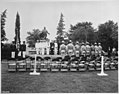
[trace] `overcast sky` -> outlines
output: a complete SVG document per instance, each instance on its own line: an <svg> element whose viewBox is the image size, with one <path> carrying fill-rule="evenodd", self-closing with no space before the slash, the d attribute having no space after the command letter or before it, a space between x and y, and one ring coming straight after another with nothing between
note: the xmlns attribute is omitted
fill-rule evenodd
<svg viewBox="0 0 119 94"><path fill-rule="evenodd" d="M94 28L97 28L99 24L103 23L109 20L113 20L114 22L118 22L119 20L119 11L117 11L119 8L119 4L118 0L95 0L87 0L81 1L83 0L75 1L66 1L68 0L62 1L51 1L49 2L45 0L46 1L42 1L34 0L36 1L28 0L5 0L3 3L1 0L0 5L0 13L2 13L6 8L7 10L7 16L5 28L6 32L6 37L9 39L10 43L13 39L15 35L15 21L17 12L17 10L20 16L20 24L21 30L20 28L21 37L21 41L27 40L26 39L28 30L32 32L33 29L38 29L42 30L45 26L46 28L50 34L47 38L54 39L56 35L57 29L56 30L59 21L61 12L63 13L64 17L65 31L68 31L70 27L70 23L71 24L75 25L76 23L85 21L92 22Z"/></svg>

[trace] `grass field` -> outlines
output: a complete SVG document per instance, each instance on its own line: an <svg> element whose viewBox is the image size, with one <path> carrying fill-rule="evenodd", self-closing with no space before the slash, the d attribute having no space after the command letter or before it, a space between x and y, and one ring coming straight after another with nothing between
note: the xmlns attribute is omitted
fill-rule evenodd
<svg viewBox="0 0 119 94"><path fill-rule="evenodd" d="M9 73L7 70L7 64L3 63L1 65L1 86L2 92L6 92L8 91L11 93L117 93L118 91L118 71L116 70L104 71L110 76L104 77L97 76L97 73L100 73L100 71L82 72L42 72L40 76L33 76L29 75L29 72L23 72Z"/></svg>

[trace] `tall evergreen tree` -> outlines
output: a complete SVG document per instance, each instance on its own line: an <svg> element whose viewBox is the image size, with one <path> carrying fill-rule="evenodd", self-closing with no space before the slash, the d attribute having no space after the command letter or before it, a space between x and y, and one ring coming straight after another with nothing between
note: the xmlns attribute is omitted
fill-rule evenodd
<svg viewBox="0 0 119 94"><path fill-rule="evenodd" d="M15 25L15 43L17 47L20 43L20 17L18 12L17 12Z"/></svg>
<svg viewBox="0 0 119 94"><path fill-rule="evenodd" d="M1 41L7 40L5 31L4 27L5 29L6 16L7 18L6 14L7 10L6 9L3 13L2 11L1 18Z"/></svg>
<svg viewBox="0 0 119 94"><path fill-rule="evenodd" d="M64 26L65 26L63 18L64 17L62 13L61 14L60 19L58 24L57 31L57 40L62 41L63 40L64 32L64 28L65 30Z"/></svg>

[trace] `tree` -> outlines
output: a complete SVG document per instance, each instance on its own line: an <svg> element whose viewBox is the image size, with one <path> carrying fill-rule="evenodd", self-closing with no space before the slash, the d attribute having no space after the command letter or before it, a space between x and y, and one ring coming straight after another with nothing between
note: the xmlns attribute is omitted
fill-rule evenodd
<svg viewBox="0 0 119 94"><path fill-rule="evenodd" d="M91 42L95 42L94 35L95 37L94 31L96 30L92 27L92 23L90 22L81 22L83 23L80 22L78 23L77 24L73 26L74 25L70 25L69 35L69 39L73 40L75 42L76 41L83 42L81 41L86 42L87 41L93 43Z"/></svg>
<svg viewBox="0 0 119 94"><path fill-rule="evenodd" d="M46 40L46 41L50 39L47 38L47 34L49 34L45 27L44 28L41 32L39 29L33 29L33 32L27 32L28 36L29 35L26 39L28 44L30 44L27 46L31 47L35 47L35 42L36 44L37 40Z"/></svg>
<svg viewBox="0 0 119 94"><path fill-rule="evenodd" d="M7 18L6 14L7 10L6 9L3 13L2 11L1 18L1 41L9 40L6 38L5 28L6 16Z"/></svg>
<svg viewBox="0 0 119 94"><path fill-rule="evenodd" d="M108 20L110 21L103 23L105 24L100 24L98 27L98 34L99 42L101 42L103 47L105 51L108 51L109 48L111 52L113 47L119 48L118 47L118 27L117 23L113 23L115 22Z"/></svg>
<svg viewBox="0 0 119 94"><path fill-rule="evenodd" d="M63 22L64 22L63 18L63 14L61 13L60 19L58 24L57 31L57 38L56 38L58 42L61 42L63 40L64 32L65 34L64 29L65 29L64 26L65 26Z"/></svg>
<svg viewBox="0 0 119 94"><path fill-rule="evenodd" d="M19 45L21 41L20 40L20 17L18 12L17 12L15 25L15 36L14 40L15 38L15 43L18 48L19 48Z"/></svg>

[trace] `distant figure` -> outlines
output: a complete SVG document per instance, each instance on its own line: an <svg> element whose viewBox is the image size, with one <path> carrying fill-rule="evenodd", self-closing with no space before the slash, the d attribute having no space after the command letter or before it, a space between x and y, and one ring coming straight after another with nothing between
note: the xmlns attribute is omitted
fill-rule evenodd
<svg viewBox="0 0 119 94"><path fill-rule="evenodd" d="M38 54L40 53L41 55L41 49L39 49L39 41L38 39L35 45L37 55Z"/></svg>
<svg viewBox="0 0 119 94"><path fill-rule="evenodd" d="M91 46L90 48L89 42L86 42L86 55L89 56L91 51Z"/></svg>
<svg viewBox="0 0 119 94"><path fill-rule="evenodd" d="M60 53L63 58L64 58L64 57L66 54L66 44L65 46L64 41L62 41L62 43L60 47Z"/></svg>
<svg viewBox="0 0 119 94"><path fill-rule="evenodd" d="M75 47L75 53L76 57L79 57L80 49L79 42L77 40Z"/></svg>
<svg viewBox="0 0 119 94"><path fill-rule="evenodd" d="M50 44L50 54L53 55L54 55L54 48L55 46L53 40Z"/></svg>
<svg viewBox="0 0 119 94"><path fill-rule="evenodd" d="M101 57L102 54L102 48L101 43L98 43L98 52Z"/></svg>
<svg viewBox="0 0 119 94"><path fill-rule="evenodd" d="M94 55L95 53L95 47L92 43L91 45L91 55Z"/></svg>
<svg viewBox="0 0 119 94"><path fill-rule="evenodd" d="M58 43L57 47L58 45L58 51L57 52L59 56L60 52L60 49L61 43L58 42L57 45Z"/></svg>
<svg viewBox="0 0 119 94"><path fill-rule="evenodd" d="M114 57L116 56L116 48L113 47L111 56Z"/></svg>
<svg viewBox="0 0 119 94"><path fill-rule="evenodd" d="M56 56L57 54L58 45L56 41L55 40L54 46L55 44L54 52Z"/></svg>
<svg viewBox="0 0 119 94"><path fill-rule="evenodd" d="M67 46L67 51L69 56L75 55L74 54L75 48L71 40L70 40L68 45Z"/></svg>
<svg viewBox="0 0 119 94"><path fill-rule="evenodd" d="M81 55L84 55L86 52L86 45L85 47L84 42L82 42L81 49L80 48L81 52Z"/></svg>
<svg viewBox="0 0 119 94"><path fill-rule="evenodd" d="M22 46L21 44L21 49L22 57L24 60L26 53L26 45L24 40Z"/></svg>
<svg viewBox="0 0 119 94"><path fill-rule="evenodd" d="M95 56L98 56L98 47L96 42L95 45Z"/></svg>
<svg viewBox="0 0 119 94"><path fill-rule="evenodd" d="M11 50L11 58L14 59L15 59L16 47L15 43L16 42L12 41Z"/></svg>
<svg viewBox="0 0 119 94"><path fill-rule="evenodd" d="M48 41L47 51L47 55L49 55L50 49L50 45Z"/></svg>

